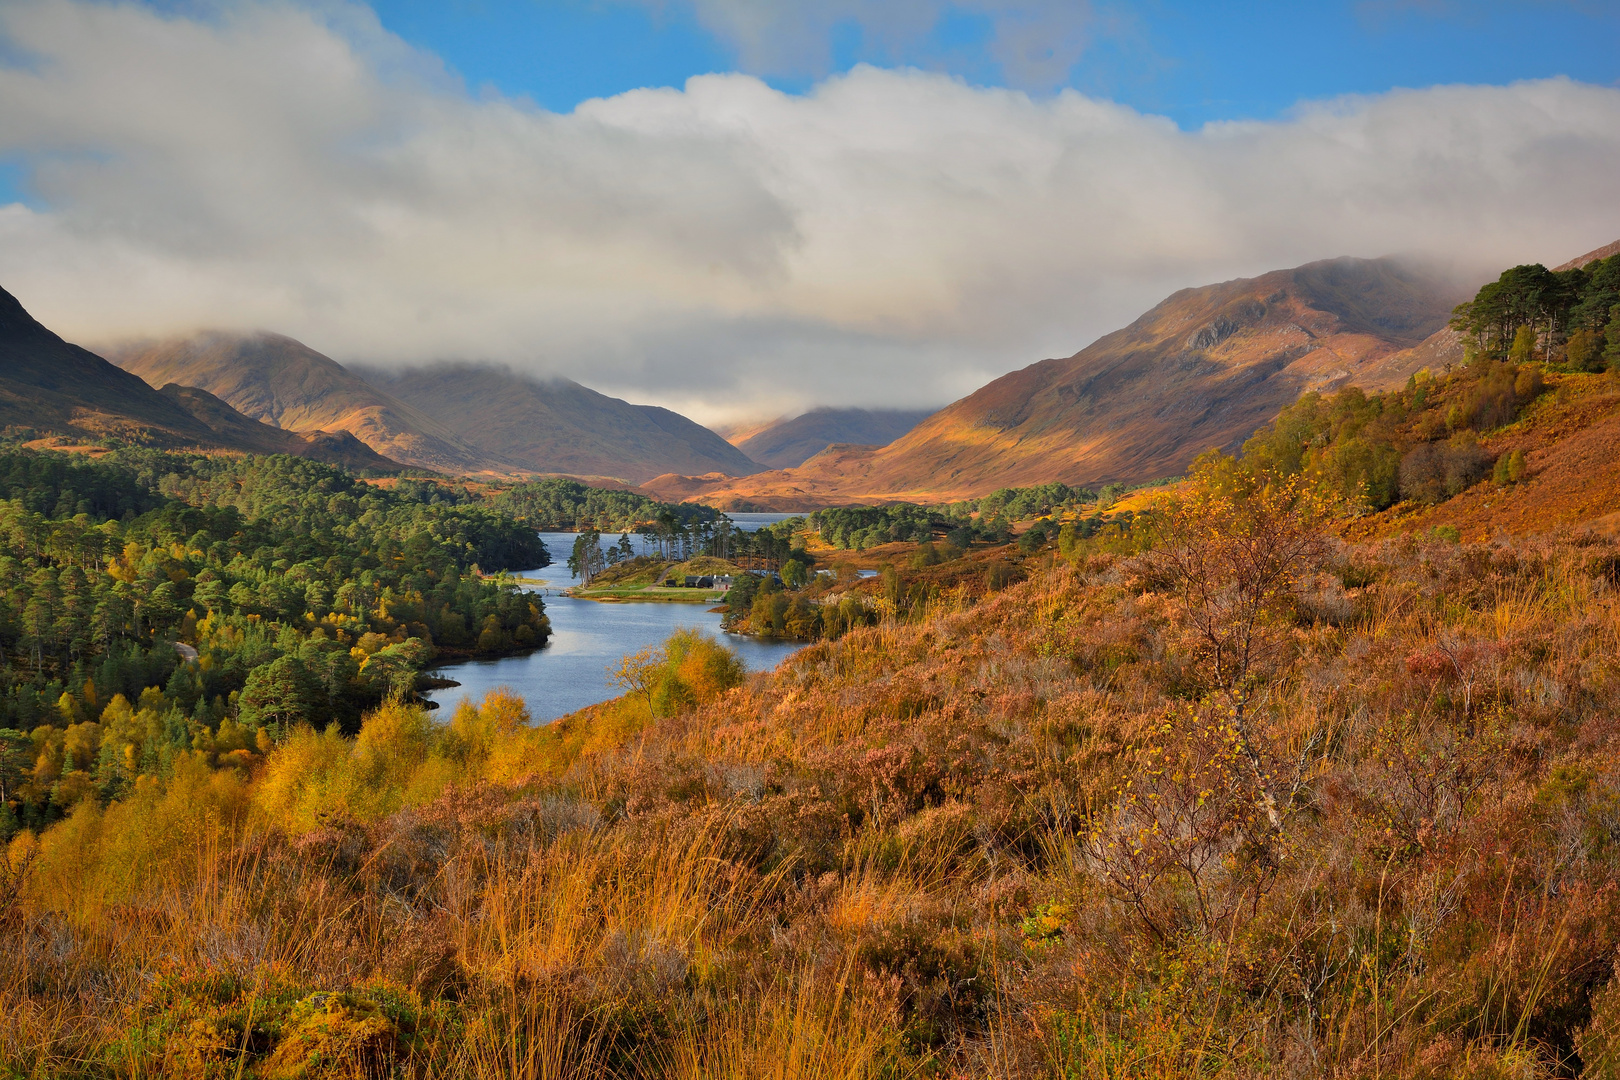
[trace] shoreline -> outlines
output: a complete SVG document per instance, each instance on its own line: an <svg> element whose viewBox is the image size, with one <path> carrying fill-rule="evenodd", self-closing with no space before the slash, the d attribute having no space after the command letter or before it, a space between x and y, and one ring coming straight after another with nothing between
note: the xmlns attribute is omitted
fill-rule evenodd
<svg viewBox="0 0 1620 1080"><path fill-rule="evenodd" d="M566 590L562 594L571 598L605 602L681 603L686 604L698 603L711 605L724 603L725 593L711 590L690 590L675 587L665 588L647 586L620 589L606 588L599 590L577 587Z"/></svg>

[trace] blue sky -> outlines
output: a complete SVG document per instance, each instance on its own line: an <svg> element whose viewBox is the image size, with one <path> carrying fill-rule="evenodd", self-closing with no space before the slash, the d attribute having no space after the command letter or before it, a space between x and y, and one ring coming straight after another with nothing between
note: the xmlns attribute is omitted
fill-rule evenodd
<svg viewBox="0 0 1620 1080"><path fill-rule="evenodd" d="M1338 256L1410 256L1474 282L1520 262L1558 263L1620 237L1620 1L1384 0L1219 2L1072 0L375 0L0 0L0 284L71 341L99 344L215 328L285 332L338 359L395 365L447 359L494 360L713 421L826 405L936 406L1042 357L1068 355L1180 289Z"/></svg>
<svg viewBox="0 0 1620 1080"><path fill-rule="evenodd" d="M1180 0L1091 5L1089 17L1072 17L1078 4L978 5L927 4L905 31L883 35L869 26L886 5L846 5L869 14L838 17L830 28L782 16L766 32L790 38L785 58L750 63L727 26L724 11L740 4L718 3L719 17L681 0L379 0L373 5L384 27L442 58L474 88L488 85L507 95L525 95L553 111L569 111L581 100L648 86L681 86L690 75L740 70L759 75L779 89L802 92L818 78L863 62L881 66L909 65L952 73L980 86L1016 85L1047 93L1053 85L1028 86L989 53L999 7L1027 8L1035 22L1067 8L1071 18L1056 19L1055 38L1084 34L1083 51L1059 84L1172 118L1185 129L1213 120L1272 118L1304 100L1451 83L1495 84L1560 75L1606 86L1620 81L1620 2L1542 0L1252 0L1244 3Z"/></svg>

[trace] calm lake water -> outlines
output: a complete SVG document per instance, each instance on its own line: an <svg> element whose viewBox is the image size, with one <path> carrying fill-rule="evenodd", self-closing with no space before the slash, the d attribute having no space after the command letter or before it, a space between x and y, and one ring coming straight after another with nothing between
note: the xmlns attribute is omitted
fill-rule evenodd
<svg viewBox="0 0 1620 1080"><path fill-rule="evenodd" d="M720 628L720 615L697 603L607 603L563 597L560 592L578 583L565 565L576 537L575 533L541 533L553 561L550 566L522 573L542 595L554 633L545 647L527 655L442 665L435 672L462 685L430 691L423 695L448 710L466 696L479 701L488 690L504 686L523 697L536 721L549 721L622 693L607 674L624 656L648 646L661 644L678 628L697 628L712 634L736 650L749 670L768 670L801 647L799 643L771 641L724 633ZM732 514L733 522L750 531L793 515L778 514Z"/></svg>

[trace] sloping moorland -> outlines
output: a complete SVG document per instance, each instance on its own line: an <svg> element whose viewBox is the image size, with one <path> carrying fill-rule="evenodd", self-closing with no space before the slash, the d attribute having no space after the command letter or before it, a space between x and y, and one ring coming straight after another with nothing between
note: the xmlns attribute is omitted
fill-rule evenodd
<svg viewBox="0 0 1620 1080"><path fill-rule="evenodd" d="M309 729L225 756L194 748L108 805L89 798L50 831L11 840L0 952L0 1062L19 1075L324 1076L1534 1076L1601 1075L1620 1051L1620 990L1610 986L1620 934L1620 666L1620 544L1590 531L1459 544L1439 534L1350 545L1322 538L1323 497L1306 472L1268 475L1259 455L1208 459L1143 528L1067 540L1023 561L1028 580L995 593L939 581L882 622L809 647L773 673L745 678L724 650L688 635L623 665L627 696L538 729L517 701L496 695L440 723L410 705L385 705L351 738Z"/></svg>
<svg viewBox="0 0 1620 1080"><path fill-rule="evenodd" d="M1092 553L970 607L943 596L913 623L858 629L740 685L724 659L695 648L643 681L654 690L537 730L510 699L461 709L446 728L404 705L375 713L355 740L307 731L235 768L194 751L105 810L91 801L42 838L12 841L0 988L4 1062L21 1075L354 1075L369 1060L380 1075L883 1076L937 1069L952 1075L1567 1075L1614 1052L1620 993L1611 989L1619 894L1615 569L1620 547L1578 536L1483 546L1407 539L1329 551L1297 581L1239 723L1199 640L1197 608L1152 559Z"/></svg>
<svg viewBox="0 0 1620 1080"><path fill-rule="evenodd" d="M747 677L725 648L687 632L619 667L625 696L538 728L514 698L496 693L441 720L396 698L370 712L355 735L294 723L227 746L209 728L95 731L114 792L83 791L55 825L11 831L0 888L0 1070L19 1076L1030 1077L1605 1077L1620 1064L1620 547L1586 486L1610 475L1596 447L1620 400L1613 367L1620 330L1607 299L1619 261L1539 311L1496 301L1541 278L1519 267L1458 315L1476 355L1450 372L1414 373L1398 392L1306 394L1231 456L1204 454L1184 482L1102 522L1068 521L1055 536L887 570L863 613L771 672ZM87 729L6 759L7 801L73 758ZM1467 517L1473 500L1513 506L1540 493L1542 516Z"/></svg>

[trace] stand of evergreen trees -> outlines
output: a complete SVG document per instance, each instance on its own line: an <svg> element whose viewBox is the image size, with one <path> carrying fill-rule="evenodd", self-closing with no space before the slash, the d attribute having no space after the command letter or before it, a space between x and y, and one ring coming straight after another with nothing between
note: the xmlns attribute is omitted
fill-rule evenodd
<svg viewBox="0 0 1620 1080"><path fill-rule="evenodd" d="M549 560L534 531L434 484L368 485L330 466L290 457L212 457L124 449L101 459L15 449L0 459L0 730L0 798L10 816L37 823L69 807L91 789L106 796L142 773L159 773L176 750L249 751L301 721L355 728L362 713L392 694L411 694L422 669L440 655L497 654L540 646L550 631L540 602L504 577L486 578L480 567L539 567Z"/></svg>
<svg viewBox="0 0 1620 1080"><path fill-rule="evenodd" d="M1620 359L1620 255L1562 271L1552 271L1539 264L1520 265L1502 273L1497 281L1484 285L1473 299L1455 308L1452 327L1469 338L1480 353L1492 359L1522 363L1535 359L1566 365L1578 371L1600 371Z"/></svg>
<svg viewBox="0 0 1620 1080"><path fill-rule="evenodd" d="M710 507L691 504L664 504L635 492L587 486L577 481L559 478L548 479L495 488L489 500L491 506L519 522L539 531L571 531L589 527L604 531L620 531L632 529L666 515L684 525L715 520L719 515Z"/></svg>
<svg viewBox="0 0 1620 1080"><path fill-rule="evenodd" d="M823 540L835 548L859 550L891 542L927 542L939 535L962 550L975 541L1006 543L1011 533L1011 523L1098 502L1098 494L1086 488L1073 488L1059 481L1034 487L1001 489L978 499L927 507L908 503L822 509L808 516L808 524L818 530ZM1123 485L1109 485L1111 498L1123 493Z"/></svg>

